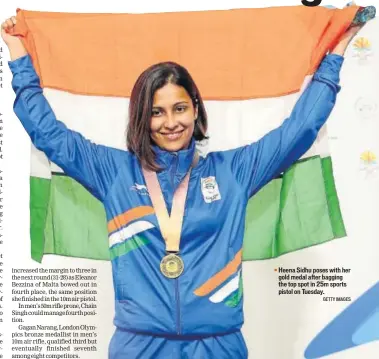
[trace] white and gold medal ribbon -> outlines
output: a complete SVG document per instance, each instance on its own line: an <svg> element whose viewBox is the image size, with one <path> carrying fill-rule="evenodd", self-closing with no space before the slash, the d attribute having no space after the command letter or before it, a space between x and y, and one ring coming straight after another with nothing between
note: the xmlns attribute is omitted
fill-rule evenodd
<svg viewBox="0 0 379 359"><path fill-rule="evenodd" d="M163 195L156 172L142 168L142 169L149 195L153 205L161 232L166 244L166 252L169 254L163 258L161 264L161 270L164 275L169 278L176 278L184 271L184 264L182 260L178 255L180 248L180 243L182 226L184 214L185 203L187 195L190 175L192 168L196 166L199 156L196 151L192 163L187 173L175 192L173 198L173 202L171 212L171 217L168 213Z"/></svg>

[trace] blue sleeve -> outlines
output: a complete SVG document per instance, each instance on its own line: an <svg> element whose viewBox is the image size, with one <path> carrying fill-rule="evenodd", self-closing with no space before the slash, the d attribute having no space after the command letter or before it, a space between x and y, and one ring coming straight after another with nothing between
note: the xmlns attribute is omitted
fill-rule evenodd
<svg viewBox="0 0 379 359"><path fill-rule="evenodd" d="M54 113L42 91L39 78L33 66L29 54L8 63L13 75L12 86L16 95L14 106L14 111L30 137L32 142L36 148L44 152L49 159L63 169L66 174L75 179L83 185L96 197L100 200L104 199L115 175L116 165L114 164L113 149L92 143L80 134L67 128L65 124L57 120Z"/></svg>
<svg viewBox="0 0 379 359"><path fill-rule="evenodd" d="M233 173L237 176L237 180L246 190L250 197L260 190L264 185L284 171L296 161L311 147L317 136L318 132L327 120L335 104L337 94L340 90L339 81L339 74L344 59L341 55L331 54L325 57L315 73L311 82L299 98L290 116L277 128L271 131L259 140L249 145L238 148L225 154L229 159Z"/></svg>

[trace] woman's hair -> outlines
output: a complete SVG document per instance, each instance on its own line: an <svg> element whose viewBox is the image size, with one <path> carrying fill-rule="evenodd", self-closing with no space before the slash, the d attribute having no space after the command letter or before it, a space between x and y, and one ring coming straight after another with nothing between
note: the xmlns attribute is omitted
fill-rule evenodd
<svg viewBox="0 0 379 359"><path fill-rule="evenodd" d="M153 98L156 91L169 83L183 87L191 97L194 108L198 107L198 116L195 124L193 136L197 142L206 139L207 125L207 117L204 105L199 91L189 72L179 64L172 62L163 62L154 65L146 69L138 78L132 90L129 107L129 119L127 131L127 148L137 156L143 166L151 170L156 171L160 169L155 159L155 154L152 145L150 134L150 125L152 116Z"/></svg>

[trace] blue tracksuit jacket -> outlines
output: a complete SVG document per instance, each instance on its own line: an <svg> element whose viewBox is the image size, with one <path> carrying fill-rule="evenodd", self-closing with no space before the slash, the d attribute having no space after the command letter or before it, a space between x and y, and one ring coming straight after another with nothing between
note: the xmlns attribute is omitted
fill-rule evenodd
<svg viewBox="0 0 379 359"><path fill-rule="evenodd" d="M344 57L332 54L325 57L310 84L297 102L290 117L280 126L255 143L232 150L210 153L192 170L184 217L180 249L185 266L184 273L177 279L167 279L160 273L159 264L165 253L165 245L145 185L139 162L132 153L92 143L57 120L42 92L39 80L28 55L8 63L13 74L12 85L16 95L14 110L35 146L42 151L67 174L78 181L103 203L107 216L115 297L115 312L114 323L117 329L110 348L110 358L155 358L246 358L247 352L239 331L243 323L243 302L239 282L241 271L241 252L247 202L260 188L287 168L307 151L316 138L318 132L327 119L334 105L339 89L339 73ZM166 204L170 211L174 192L189 168L195 149L193 140L189 148L175 153L156 148L157 162L165 168L158 176ZM143 346L155 346L140 339L142 333L147 339L151 335L160 337L155 340L165 342L166 346L157 344L156 349L145 349L141 352ZM224 344L205 345L214 335L224 339ZM196 338L203 339L201 345L191 346Z"/></svg>

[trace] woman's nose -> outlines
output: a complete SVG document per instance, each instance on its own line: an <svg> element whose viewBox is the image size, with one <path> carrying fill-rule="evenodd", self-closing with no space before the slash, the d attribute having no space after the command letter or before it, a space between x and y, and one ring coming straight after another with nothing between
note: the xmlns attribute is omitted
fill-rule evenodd
<svg viewBox="0 0 379 359"><path fill-rule="evenodd" d="M173 129L177 127L177 122L173 113L168 113L166 117L165 126L165 127L169 129Z"/></svg>

